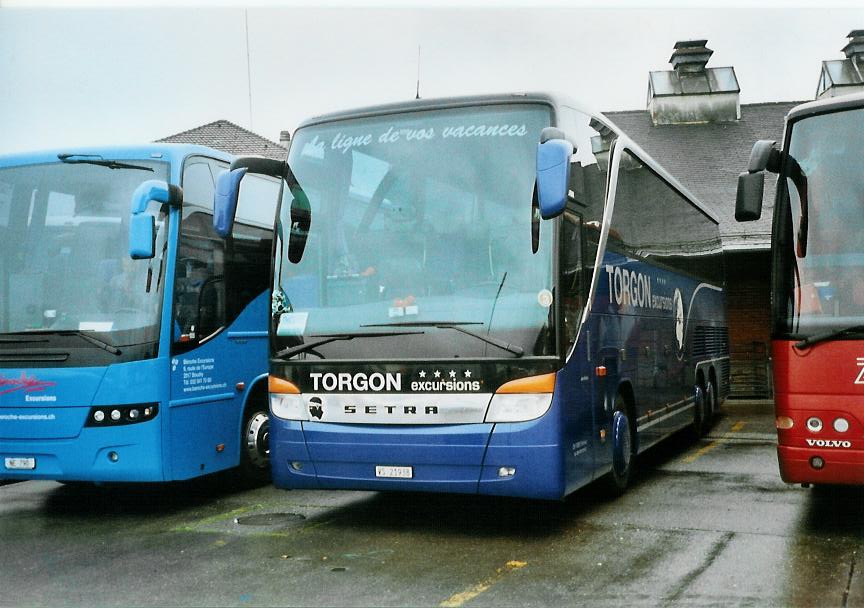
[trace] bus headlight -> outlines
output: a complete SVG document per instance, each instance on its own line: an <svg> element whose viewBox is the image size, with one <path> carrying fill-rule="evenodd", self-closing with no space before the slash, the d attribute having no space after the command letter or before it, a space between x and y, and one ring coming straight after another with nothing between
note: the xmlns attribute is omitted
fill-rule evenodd
<svg viewBox="0 0 864 608"><path fill-rule="evenodd" d="M306 409L301 395L283 394L270 394L270 408L273 415L281 419L290 420L308 420Z"/></svg>
<svg viewBox="0 0 864 608"><path fill-rule="evenodd" d="M155 418L158 413L158 403L139 403L139 404L116 406L95 406L90 408L85 426L88 427L102 427L126 425L144 422Z"/></svg>
<svg viewBox="0 0 864 608"><path fill-rule="evenodd" d="M290 420L308 420L308 415L299 388L291 382L271 375L268 380L268 387L270 395L270 408L273 415L281 419Z"/></svg>
<svg viewBox="0 0 864 608"><path fill-rule="evenodd" d="M485 423L509 422L520 422L529 421L540 417L546 413L551 406L556 375L552 373L543 375L519 379L506 383L499 388L493 396L488 407Z"/></svg>

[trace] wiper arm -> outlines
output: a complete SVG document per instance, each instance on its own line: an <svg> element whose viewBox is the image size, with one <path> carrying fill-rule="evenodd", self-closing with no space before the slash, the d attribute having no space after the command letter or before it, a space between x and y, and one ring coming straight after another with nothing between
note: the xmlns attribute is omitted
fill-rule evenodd
<svg viewBox="0 0 864 608"><path fill-rule="evenodd" d="M99 156L82 155L72 154L58 154L57 156L60 161L67 164L89 164L103 166L112 169L129 169L154 172L153 168L126 163L114 160L107 160Z"/></svg>
<svg viewBox="0 0 864 608"><path fill-rule="evenodd" d="M473 332L462 327L464 325L483 325L483 322L456 321L452 322L442 322L430 321L426 322L418 321L413 321L409 322L398 322L382 324L374 324L362 325L361 327L431 327L455 330L512 353L520 358L524 353L524 349L517 345L512 344L505 341Z"/></svg>
<svg viewBox="0 0 864 608"><path fill-rule="evenodd" d="M79 337L100 348L112 354L117 355L121 355L121 350L109 343L93 336L81 330L56 330L44 329L42 330L27 330L3 334L4 336L17 335L54 335L75 336Z"/></svg>
<svg viewBox="0 0 864 608"><path fill-rule="evenodd" d="M381 323L373 324L363 324L359 327L437 327L444 326L467 325L483 325L483 322L475 321L406 321L404 322Z"/></svg>
<svg viewBox="0 0 864 608"><path fill-rule="evenodd" d="M858 333L864 333L864 325L856 325L849 327L814 335L795 343L794 347L800 350L808 347L814 344L849 334Z"/></svg>
<svg viewBox="0 0 864 608"><path fill-rule="evenodd" d="M452 329L460 332L512 353L519 357L521 357L524 353L524 349L521 347L493 337L480 334L471 331L457 325L449 324L441 324L435 326L441 328Z"/></svg>
<svg viewBox="0 0 864 608"><path fill-rule="evenodd" d="M310 336L318 339L281 350L273 354L274 358L283 359L289 359L295 355L322 345L336 341L345 341L357 338L367 338L422 334L426 332L420 331L395 331L391 332L375 332L373 333L365 332L334 334L319 334Z"/></svg>

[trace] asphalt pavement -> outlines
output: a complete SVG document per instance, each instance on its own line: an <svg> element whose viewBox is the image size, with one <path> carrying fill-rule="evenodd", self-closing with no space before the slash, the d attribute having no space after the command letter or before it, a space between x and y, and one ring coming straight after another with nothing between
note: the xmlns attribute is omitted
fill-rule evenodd
<svg viewBox="0 0 864 608"><path fill-rule="evenodd" d="M524 606L864 606L864 489L850 488L807 489L782 483L777 471L771 402L728 402L709 436L695 443L676 436L645 455L630 491L612 500L593 485L558 503L462 496L318 491L280 491L269 486L237 490L216 477L164 487L104 488L31 481L0 487L0 606Z"/></svg>

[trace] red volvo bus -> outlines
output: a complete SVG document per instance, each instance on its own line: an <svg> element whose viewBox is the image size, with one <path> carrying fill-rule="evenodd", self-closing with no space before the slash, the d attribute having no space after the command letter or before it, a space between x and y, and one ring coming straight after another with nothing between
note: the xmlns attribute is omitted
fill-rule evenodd
<svg viewBox="0 0 864 608"><path fill-rule="evenodd" d="M864 95L857 94L802 104L788 112L782 150L772 140L755 143L748 170L739 177L736 210L737 221L751 221L760 218L765 170L779 174L772 230L772 334L779 466L783 481L804 484L864 484L864 235L864 155L860 154L864 132Z"/></svg>

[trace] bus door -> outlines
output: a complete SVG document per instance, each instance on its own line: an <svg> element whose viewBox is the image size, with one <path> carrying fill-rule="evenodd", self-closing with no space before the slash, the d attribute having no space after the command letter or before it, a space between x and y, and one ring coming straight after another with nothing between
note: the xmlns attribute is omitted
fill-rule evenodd
<svg viewBox="0 0 864 608"><path fill-rule="evenodd" d="M598 418L598 393L595 386L594 362L590 360L591 336L590 327L587 322L577 343L576 339L580 322L588 296L594 260L591 251L596 252L596 243L593 248L587 242L581 214L574 209L568 208L563 216L563 225L561 235L561 314L567 350L569 357L559 376L558 388L561 392L560 401L564 408L564 433L565 459L568 487L584 484L592 479L595 468L596 436L595 430L601 422Z"/></svg>
<svg viewBox="0 0 864 608"><path fill-rule="evenodd" d="M184 200L174 279L171 375L170 427L169 436L172 476L179 479L232 467L239 462L242 417L255 381L264 382L267 369L267 323L269 271L272 240L272 227L276 193L268 192L273 202L265 209L257 209L263 219L251 218L239 208L233 234L227 240L218 236L213 227L212 207L215 178L227 165L207 158L188 159L184 171ZM262 391L264 409L266 414L266 391Z"/></svg>

